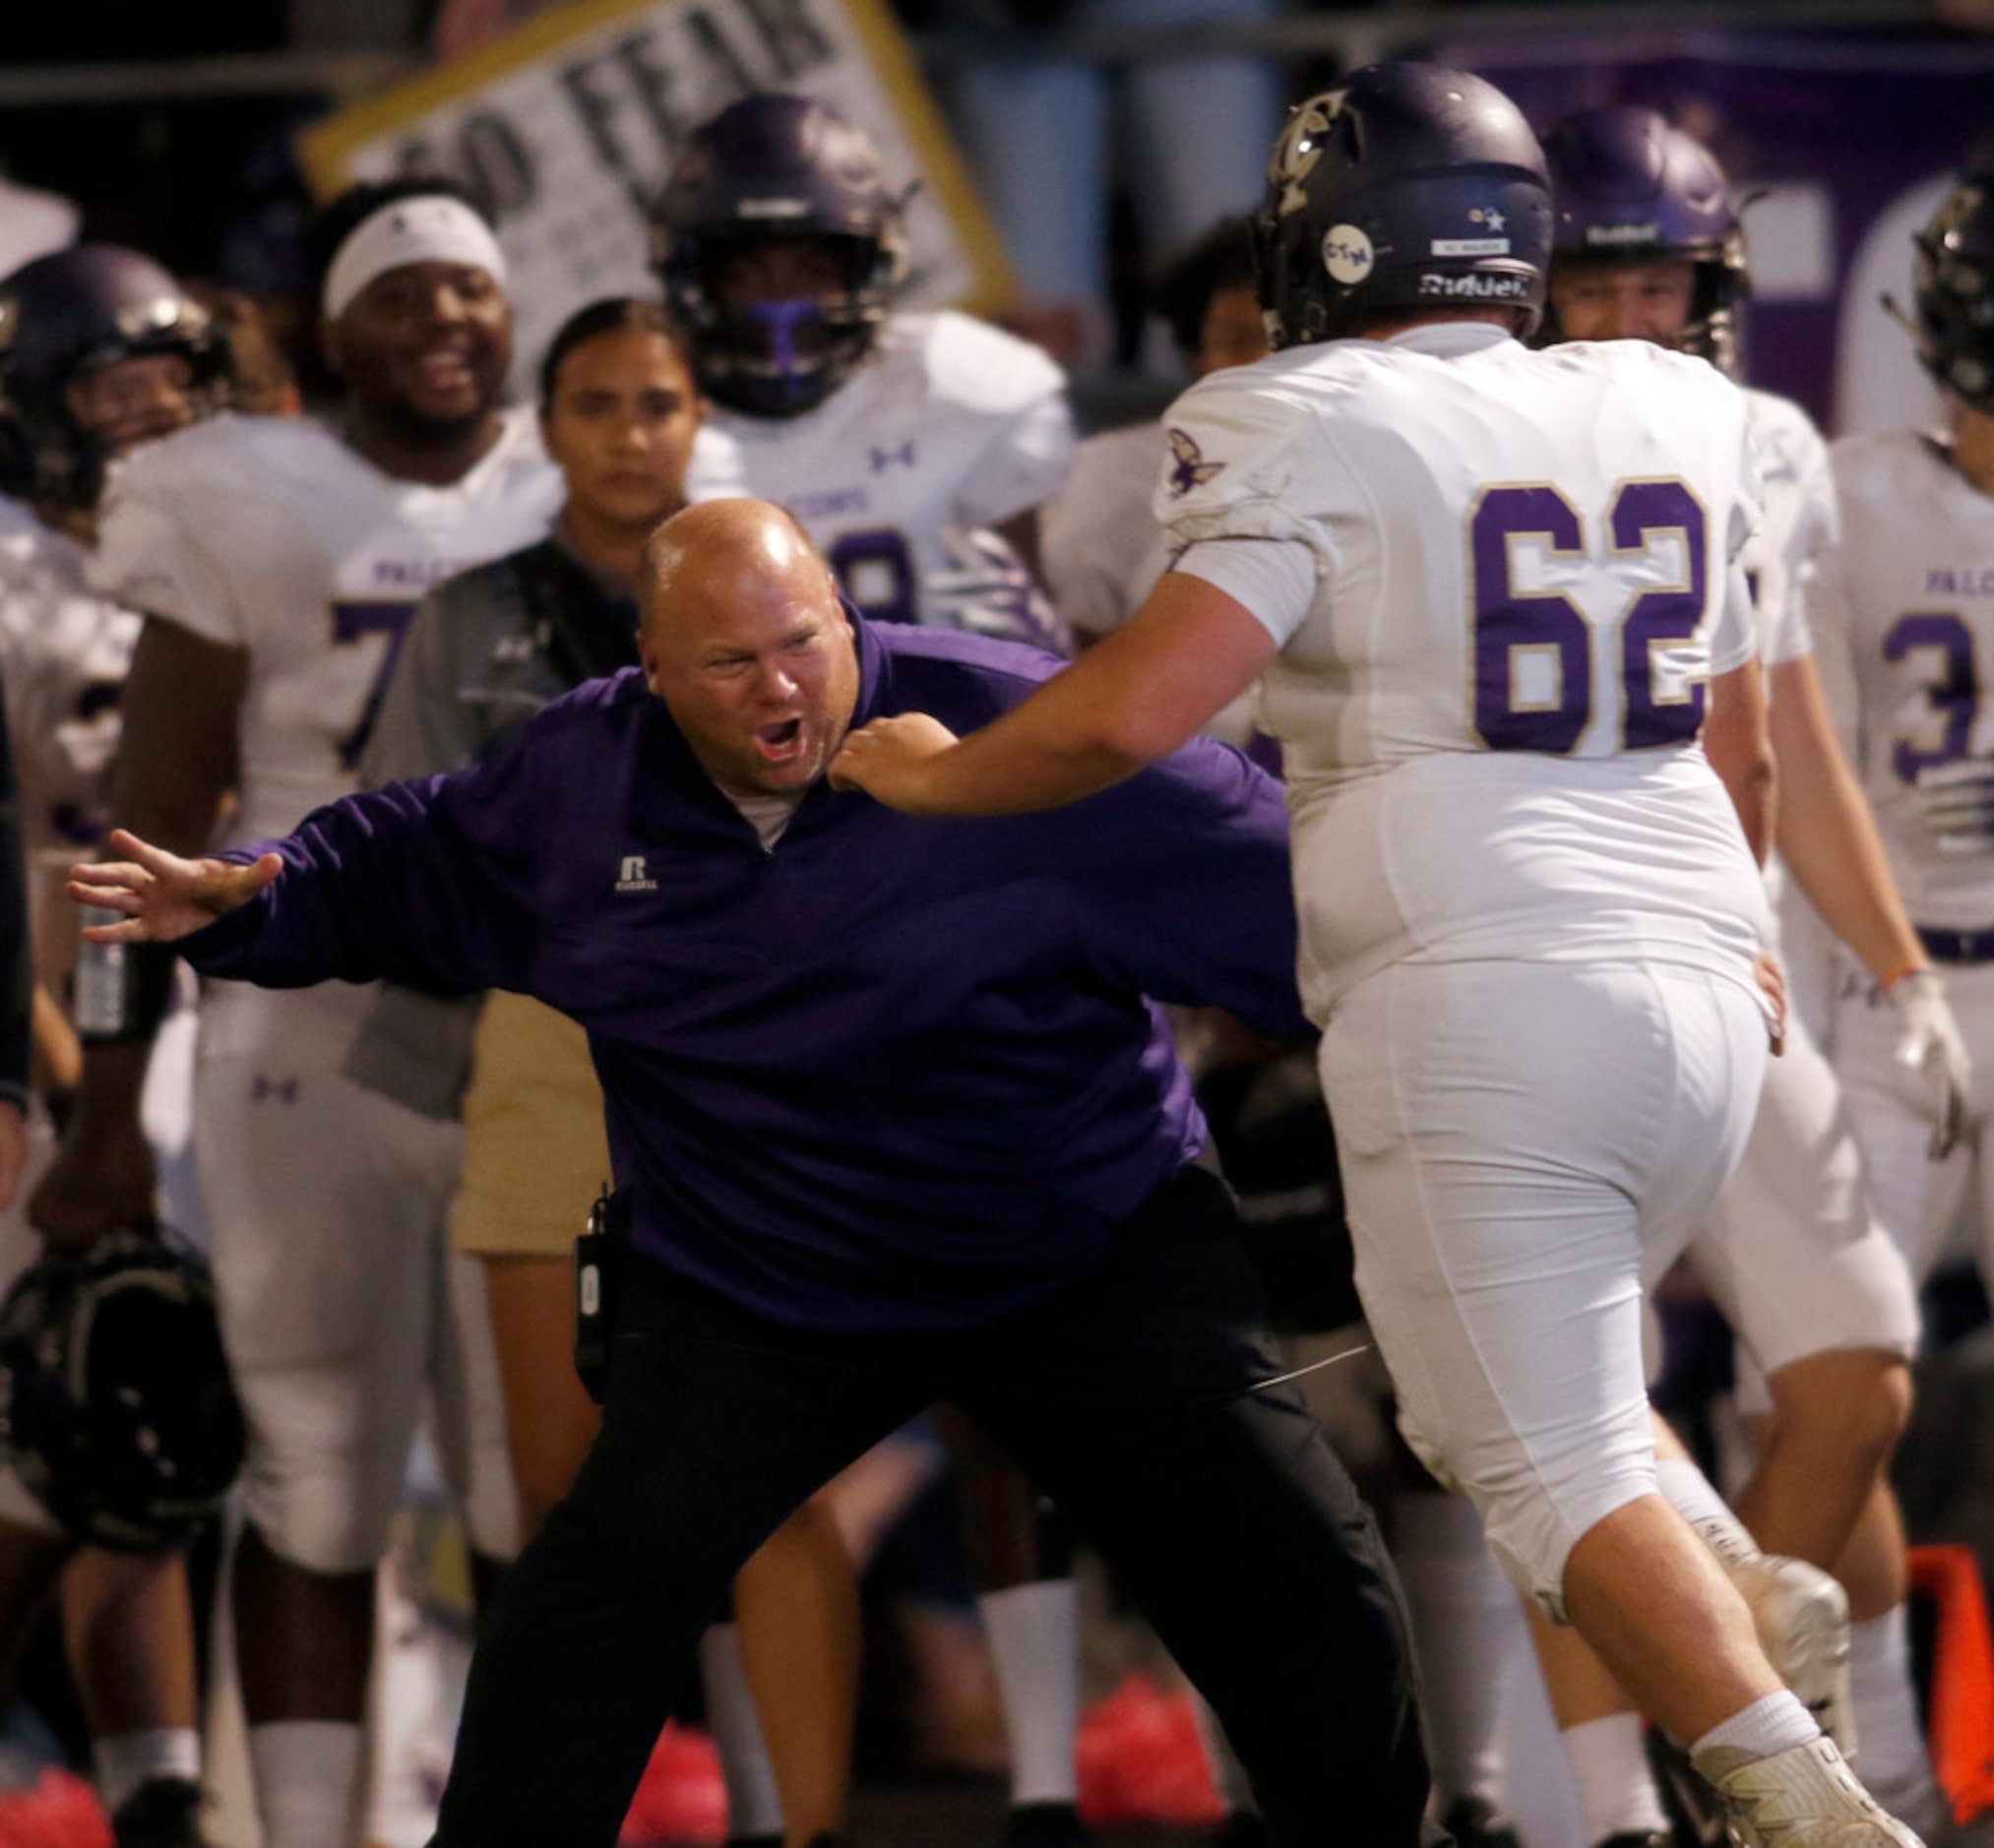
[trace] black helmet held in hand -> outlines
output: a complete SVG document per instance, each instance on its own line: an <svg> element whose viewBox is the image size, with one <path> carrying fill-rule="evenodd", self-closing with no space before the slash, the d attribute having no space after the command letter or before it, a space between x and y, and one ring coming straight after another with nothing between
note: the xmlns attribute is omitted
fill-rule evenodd
<svg viewBox="0 0 1994 1848"><path fill-rule="evenodd" d="M168 1551L189 1542L218 1509L242 1463L246 1431L222 1352L210 1272L204 1260L151 1230L117 1232L83 1250L51 1249L20 1277L0 1305L0 1433L24 1485L75 1539L116 1550L143 1553Z"/></svg>

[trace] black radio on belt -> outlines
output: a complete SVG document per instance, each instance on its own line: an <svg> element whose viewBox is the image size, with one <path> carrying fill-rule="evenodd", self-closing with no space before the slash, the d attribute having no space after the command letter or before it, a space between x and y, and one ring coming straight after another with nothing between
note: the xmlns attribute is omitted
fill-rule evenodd
<svg viewBox="0 0 1994 1848"><path fill-rule="evenodd" d="M607 1387L613 1339L616 1287L628 1242L629 1214L628 1198L615 1194L605 1185L591 1211L586 1228L575 1242L575 1320L574 1360L577 1374L593 1403L602 1404Z"/></svg>

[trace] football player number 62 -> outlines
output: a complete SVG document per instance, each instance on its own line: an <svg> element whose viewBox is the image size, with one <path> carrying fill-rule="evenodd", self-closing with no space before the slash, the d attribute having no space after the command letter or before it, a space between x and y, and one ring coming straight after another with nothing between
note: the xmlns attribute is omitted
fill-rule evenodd
<svg viewBox="0 0 1994 1848"><path fill-rule="evenodd" d="M1588 558L1583 516L1562 491L1547 484L1485 489L1470 518L1474 726L1488 749L1565 754L1575 750L1593 718L1595 627L1563 590L1517 586L1514 555L1517 540L1532 540L1548 561ZM1694 739L1704 718L1706 689L1700 677L1656 675L1657 652L1690 645L1705 617L1707 590L1704 510L1686 484L1674 479L1621 481L1612 492L1604 515L1612 555L1640 567L1643 584L1635 585L1609 645L1617 647L1620 665L1622 748L1634 750ZM1687 571L1687 582L1654 584L1653 557L1658 540L1668 540Z"/></svg>

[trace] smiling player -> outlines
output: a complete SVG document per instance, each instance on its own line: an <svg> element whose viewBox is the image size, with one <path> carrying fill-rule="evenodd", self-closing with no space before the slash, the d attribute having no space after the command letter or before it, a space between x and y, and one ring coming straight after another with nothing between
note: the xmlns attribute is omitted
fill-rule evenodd
<svg viewBox="0 0 1994 1848"><path fill-rule="evenodd" d="M194 1131L229 1355L251 1424L244 1528L233 1591L251 1756L266 1838L291 1848L343 1848L354 1838L362 1713L371 1651L374 1578L426 1391L435 1390L446 1469L472 1494L473 1545L500 1556L514 1544L501 1413L489 1375L472 1394L470 1335L488 1342L483 1312L453 1317L453 1289L478 1273L448 1268L443 1220L461 1164L462 1129L448 1115L462 1031L444 1005L368 986L298 996L232 992L203 1004ZM121 475L102 522L100 586L147 616L132 667L113 801L191 849L210 842L223 792L235 789L237 836L265 834L347 791L416 599L435 581L539 536L559 495L530 415L498 408L512 343L504 261L489 225L464 199L436 182L402 181L343 194L321 221L323 347L346 395L337 429L286 419L223 417L154 446ZM119 1027L89 1051L77 1117L34 1206L41 1222L83 1229L130 1215L152 1185L135 1110L158 983L137 979Z"/></svg>

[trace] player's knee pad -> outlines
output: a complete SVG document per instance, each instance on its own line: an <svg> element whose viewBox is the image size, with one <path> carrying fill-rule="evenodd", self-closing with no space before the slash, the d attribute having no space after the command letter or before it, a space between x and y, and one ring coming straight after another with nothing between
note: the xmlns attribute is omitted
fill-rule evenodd
<svg viewBox="0 0 1994 1848"><path fill-rule="evenodd" d="M1591 1430L1561 1450L1527 1452L1517 1443L1482 1444L1465 1455L1421 1432L1402 1415L1402 1432L1413 1452L1442 1486L1468 1497L1482 1518L1491 1552L1515 1586L1558 1622L1564 1621L1563 1583L1571 1550L1589 1528L1628 1503L1658 1492L1651 1436L1644 1403L1640 1413Z"/></svg>
<svg viewBox="0 0 1994 1848"><path fill-rule="evenodd" d="M314 1456L285 1455L281 1449L254 1442L243 1478L243 1511L280 1558L307 1571L340 1575L373 1569L385 1553L405 1478L406 1445L393 1455Z"/></svg>

